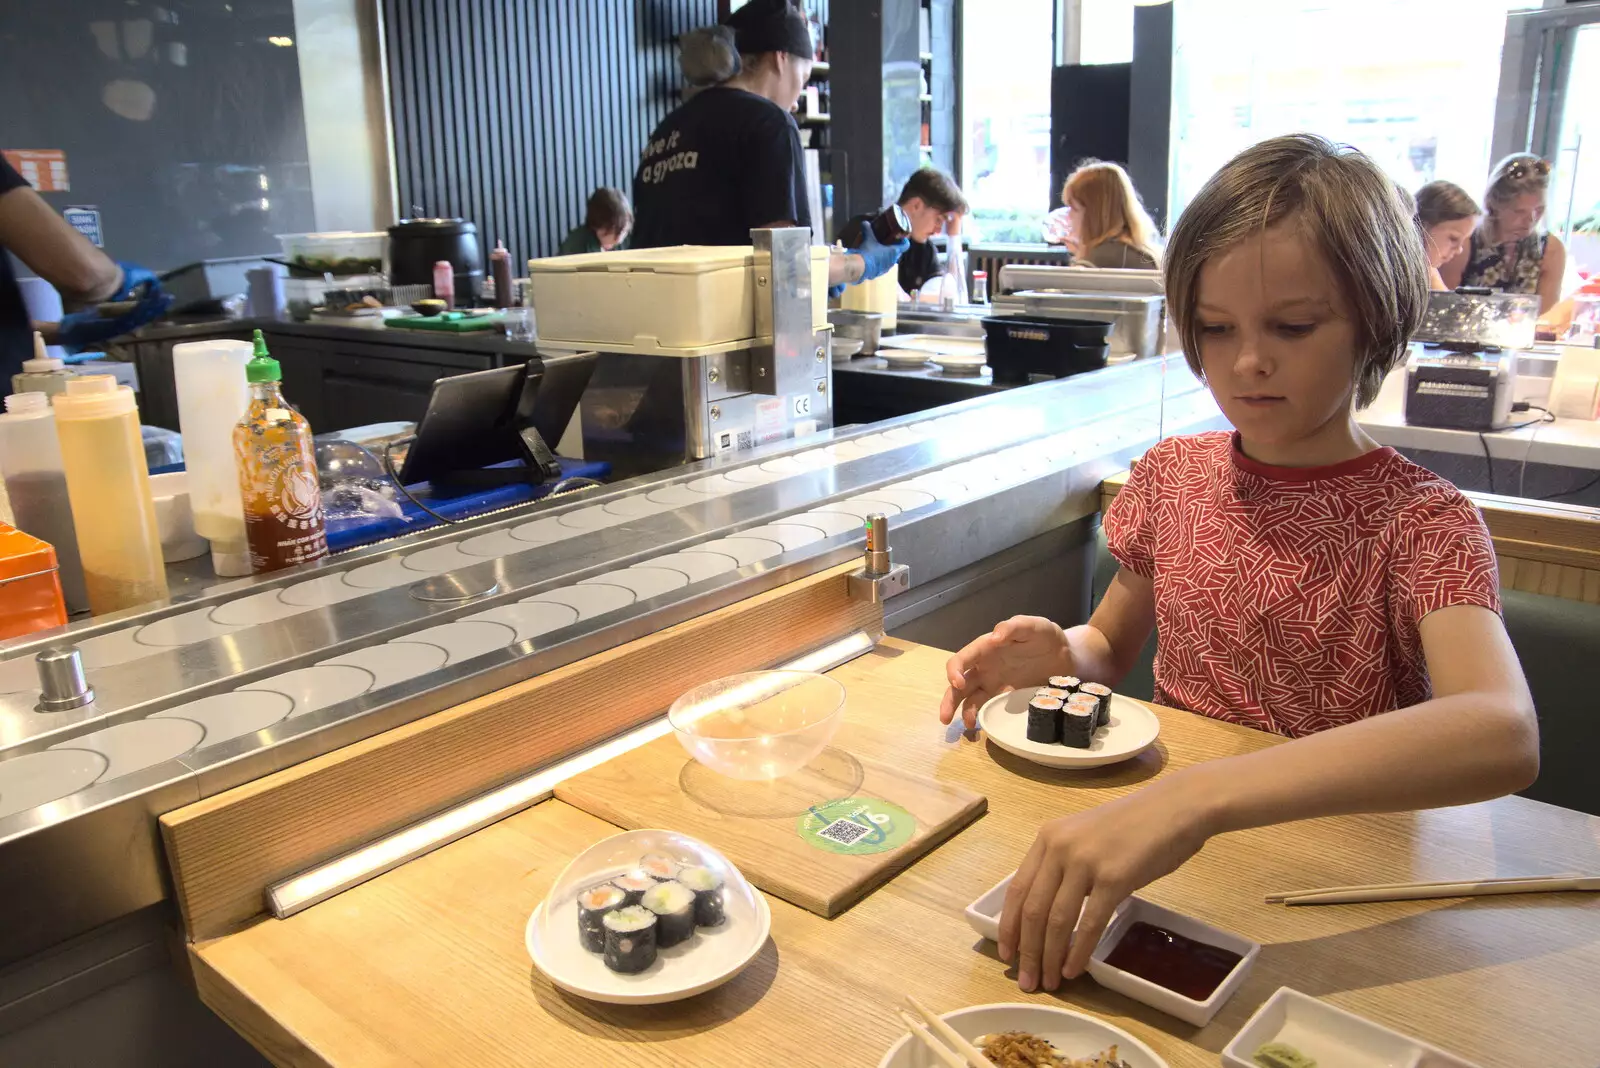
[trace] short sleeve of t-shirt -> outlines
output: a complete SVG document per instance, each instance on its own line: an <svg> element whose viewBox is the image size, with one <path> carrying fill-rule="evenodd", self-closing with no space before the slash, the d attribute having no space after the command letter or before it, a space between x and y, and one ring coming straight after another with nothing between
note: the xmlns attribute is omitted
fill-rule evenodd
<svg viewBox="0 0 1600 1068"><path fill-rule="evenodd" d="M743 218L752 220L753 227L779 221L808 222L808 213L803 217L797 198L796 175L803 172L798 133L791 118L774 107L745 133L743 151L746 179L740 186Z"/></svg>
<svg viewBox="0 0 1600 1068"><path fill-rule="evenodd" d="M1103 524L1109 550L1122 566L1144 577L1153 577L1155 568L1154 525L1150 510L1155 497L1155 485L1162 447L1158 445L1136 463L1126 483L1105 514Z"/></svg>
<svg viewBox="0 0 1600 1068"><path fill-rule="evenodd" d="M11 165L4 157L0 155L0 194L6 193L14 189L30 185Z"/></svg>
<svg viewBox="0 0 1600 1068"><path fill-rule="evenodd" d="M1501 611L1496 553L1483 519L1471 502L1453 489L1440 488L1396 515L1392 549L1393 594L1398 598L1397 610L1413 628L1429 613L1447 607L1472 604L1497 612Z"/></svg>

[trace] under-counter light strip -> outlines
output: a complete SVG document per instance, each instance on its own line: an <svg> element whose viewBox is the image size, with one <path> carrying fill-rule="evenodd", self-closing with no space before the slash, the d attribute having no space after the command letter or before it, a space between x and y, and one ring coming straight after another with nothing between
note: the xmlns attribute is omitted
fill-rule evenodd
<svg viewBox="0 0 1600 1068"><path fill-rule="evenodd" d="M550 797L558 784L671 732L665 714L649 723L542 770L272 886L266 891L267 907L277 919L286 918ZM825 672L871 650L882 635L858 631L781 666L780 670Z"/></svg>

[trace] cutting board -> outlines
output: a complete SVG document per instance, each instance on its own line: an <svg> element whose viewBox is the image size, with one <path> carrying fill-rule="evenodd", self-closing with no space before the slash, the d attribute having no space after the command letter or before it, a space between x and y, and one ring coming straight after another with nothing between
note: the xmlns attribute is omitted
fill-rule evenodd
<svg viewBox="0 0 1600 1068"><path fill-rule="evenodd" d="M624 829L662 828L690 834L718 849L758 888L823 917L836 916L986 811L985 796L847 753L848 744L833 746L794 777L769 783L751 783L725 778L692 761L674 736L670 735L610 760L555 787L558 799ZM846 818L874 831L885 851L868 853L838 852L841 842L816 833ZM874 848L870 839L843 848ZM908 813L914 827L903 841ZM843 838L857 834L852 828L843 827ZM858 798L860 804L828 804Z"/></svg>
<svg viewBox="0 0 1600 1068"><path fill-rule="evenodd" d="M459 333L479 331L498 327L502 324L503 316L497 313L487 315L455 319L444 319L438 316L429 317L419 316L404 316L387 319L384 324L390 328L413 329Z"/></svg>

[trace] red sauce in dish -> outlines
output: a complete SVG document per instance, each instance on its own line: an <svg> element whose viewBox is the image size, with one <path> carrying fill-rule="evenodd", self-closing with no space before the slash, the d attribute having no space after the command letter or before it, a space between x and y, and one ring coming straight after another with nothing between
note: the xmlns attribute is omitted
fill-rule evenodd
<svg viewBox="0 0 1600 1068"><path fill-rule="evenodd" d="M1212 995L1242 959L1240 954L1193 940L1141 921L1130 925L1105 959L1105 963L1197 1001L1205 1001Z"/></svg>

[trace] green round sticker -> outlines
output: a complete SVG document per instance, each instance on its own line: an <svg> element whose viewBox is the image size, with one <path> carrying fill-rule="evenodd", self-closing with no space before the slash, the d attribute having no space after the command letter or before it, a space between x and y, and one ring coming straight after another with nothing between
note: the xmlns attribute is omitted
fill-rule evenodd
<svg viewBox="0 0 1600 1068"><path fill-rule="evenodd" d="M884 852L897 848L910 840L916 829L916 819L903 808L880 799L856 797L831 801L813 806L798 819L797 830L802 839L819 849L844 855L866 855Z"/></svg>

